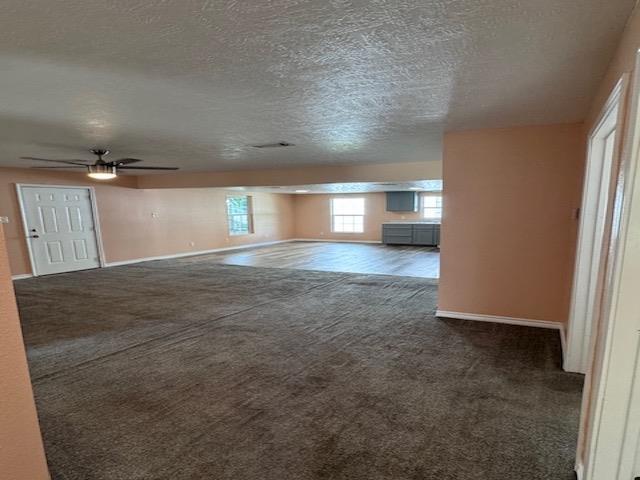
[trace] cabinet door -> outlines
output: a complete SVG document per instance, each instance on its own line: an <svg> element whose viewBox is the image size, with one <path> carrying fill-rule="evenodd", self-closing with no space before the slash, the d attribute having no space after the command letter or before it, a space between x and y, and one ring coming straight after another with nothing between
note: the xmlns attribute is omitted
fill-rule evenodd
<svg viewBox="0 0 640 480"><path fill-rule="evenodd" d="M418 197L416 192L387 192L386 196L387 202L387 211L407 212L411 211L415 212L418 208Z"/></svg>
<svg viewBox="0 0 640 480"><path fill-rule="evenodd" d="M434 229L433 236L433 245L440 245L440 237L441 227L440 225L436 225Z"/></svg>
<svg viewBox="0 0 640 480"><path fill-rule="evenodd" d="M398 196L393 194L395 193L393 192L388 192L386 195L386 210L389 211L399 211L400 207L400 200Z"/></svg>
<svg viewBox="0 0 640 480"><path fill-rule="evenodd" d="M413 244L418 245L434 245L434 228L414 228L413 235Z"/></svg>

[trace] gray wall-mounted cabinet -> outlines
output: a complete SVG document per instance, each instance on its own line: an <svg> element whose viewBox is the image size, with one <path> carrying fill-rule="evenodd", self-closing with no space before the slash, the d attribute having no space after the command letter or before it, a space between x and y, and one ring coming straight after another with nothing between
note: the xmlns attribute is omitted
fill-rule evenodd
<svg viewBox="0 0 640 480"><path fill-rule="evenodd" d="M396 212L414 212L418 211L419 205L419 197L417 192L386 192L386 210Z"/></svg>
<svg viewBox="0 0 640 480"><path fill-rule="evenodd" d="M410 245L435 246L440 245L440 224L409 223L383 224L382 239L383 243L387 244Z"/></svg>

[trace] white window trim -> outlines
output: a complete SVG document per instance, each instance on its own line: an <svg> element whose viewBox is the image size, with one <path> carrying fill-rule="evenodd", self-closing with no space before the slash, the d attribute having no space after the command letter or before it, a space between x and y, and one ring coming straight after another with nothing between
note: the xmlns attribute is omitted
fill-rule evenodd
<svg viewBox="0 0 640 480"><path fill-rule="evenodd" d="M366 198L363 196L357 196L353 197L347 196L332 196L330 199L330 232L340 235L363 235L365 232L365 220L367 205ZM333 209L334 211L333 201L336 199L363 199L363 215L334 215ZM352 232L338 231L334 229L334 216L362 216L363 222L362 221L363 226L362 231L356 232Z"/></svg>
<svg viewBox="0 0 640 480"><path fill-rule="evenodd" d="M255 233L254 228L254 222L253 201L253 197L250 195L230 194L225 197L225 208L227 220L227 228L229 236L233 236L234 237L251 235ZM230 221L229 221L231 216L243 216L246 214L230 214L229 211L228 199L237 197L246 197L248 205L247 206L248 228L248 232L234 232L231 230Z"/></svg>
<svg viewBox="0 0 640 480"><path fill-rule="evenodd" d="M420 204L420 211L422 219L426 220L435 221L442 221L442 212L443 208L441 206L441 217L430 217L425 215L425 199L428 197L441 197L441 205L443 196L441 192L425 192L421 195Z"/></svg>

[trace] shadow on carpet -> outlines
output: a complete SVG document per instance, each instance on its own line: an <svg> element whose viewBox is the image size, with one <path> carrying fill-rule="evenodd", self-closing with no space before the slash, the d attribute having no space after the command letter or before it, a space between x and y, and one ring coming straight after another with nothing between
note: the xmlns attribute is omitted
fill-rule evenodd
<svg viewBox="0 0 640 480"><path fill-rule="evenodd" d="M429 279L215 265L207 262L184 265L170 260L17 281L16 286L37 403L53 480L176 480L189 479L234 480L404 479L444 480L571 479L583 377L561 371L558 332L532 328L434 318L438 285Z"/></svg>

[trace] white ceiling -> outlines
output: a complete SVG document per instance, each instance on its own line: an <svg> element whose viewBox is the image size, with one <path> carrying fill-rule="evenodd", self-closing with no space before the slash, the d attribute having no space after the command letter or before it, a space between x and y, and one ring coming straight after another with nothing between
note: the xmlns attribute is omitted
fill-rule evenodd
<svg viewBox="0 0 640 480"><path fill-rule="evenodd" d="M200 170L431 160L441 158L441 132L450 129L582 121L594 91L604 72L635 0L174 0L28 0L2 0L0 16L0 165L25 165L19 155L88 158L87 149L94 146L110 147L114 158L129 156L145 158L146 163ZM250 145L288 140L297 146L283 149L254 149Z"/></svg>
<svg viewBox="0 0 640 480"><path fill-rule="evenodd" d="M426 192L442 192L442 180L420 180L408 182L360 182L316 184L289 186L240 187L223 188L229 190L277 193L300 194L324 194L331 193L335 194L354 193L386 192L393 191L408 191L412 190Z"/></svg>

